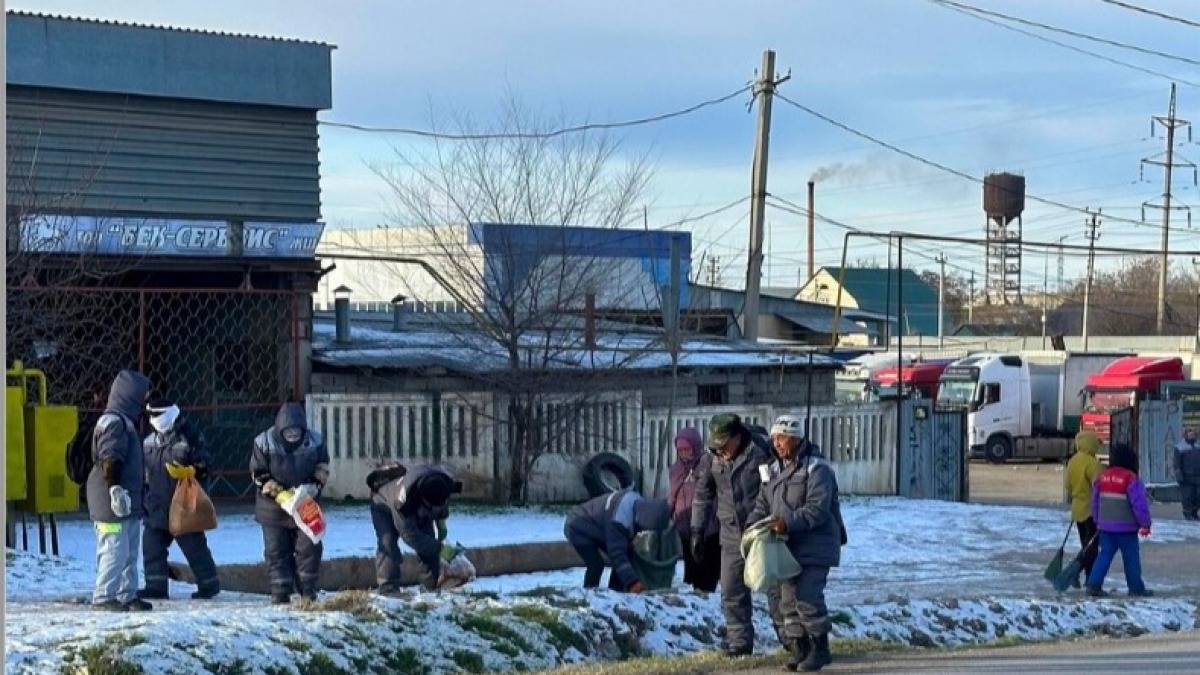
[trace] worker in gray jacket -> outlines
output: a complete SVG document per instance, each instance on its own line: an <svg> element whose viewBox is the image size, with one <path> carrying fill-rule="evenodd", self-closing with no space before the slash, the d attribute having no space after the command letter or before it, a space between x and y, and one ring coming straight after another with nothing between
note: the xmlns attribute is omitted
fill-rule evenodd
<svg viewBox="0 0 1200 675"><path fill-rule="evenodd" d="M93 607L100 610L117 611L144 611L152 609L152 604L138 598L138 562L143 514L143 460L141 438L137 428L150 388L150 381L143 375L133 370L122 370L111 385L105 410L98 420L92 434L92 457L94 463L86 482L86 494L89 513L97 536L97 573L93 597Z"/></svg>
<svg viewBox="0 0 1200 675"><path fill-rule="evenodd" d="M597 588L605 566L605 556L612 569L609 578L608 588L622 592L639 593L646 589L645 582L638 575L629 558L634 537L640 532L664 530L670 522L670 510L666 500L647 498L632 490L625 489L595 497L573 508L568 512L564 525L564 534L585 564L584 588Z"/></svg>
<svg viewBox="0 0 1200 675"><path fill-rule="evenodd" d="M1195 430L1190 427L1185 429L1184 438L1176 446L1174 452L1174 474L1180 490L1183 515L1185 519L1193 521L1200 520L1200 461L1200 444L1197 443Z"/></svg>
<svg viewBox="0 0 1200 675"><path fill-rule="evenodd" d="M255 437L249 468L253 480L259 488L255 503L255 520L263 527L264 557L269 569L272 603L287 604L296 588L304 599L315 599L323 544L315 544L301 532L292 517L275 500L281 492L308 484L317 488L318 494L329 476L329 456L323 438L318 432L308 429L303 408L298 403L290 402L284 404L278 412L274 426Z"/></svg>
<svg viewBox="0 0 1200 675"><path fill-rule="evenodd" d="M699 478L693 502L692 523L702 523L709 509L715 507L720 530L721 557L720 576L722 604L726 623L724 653L731 658L753 654L755 634L752 618L752 592L744 581L745 560L742 556L740 544L743 533L755 521L750 517L764 480L761 473L774 459L753 441L751 431L737 414L721 414L711 418L706 446L713 458ZM781 640L782 616L779 611L778 588L767 593L769 609L777 634ZM693 531L691 538L692 555L701 559L704 554L702 532Z"/></svg>
<svg viewBox="0 0 1200 675"><path fill-rule="evenodd" d="M159 398L151 401L147 407L153 432L143 440L146 482L146 515L142 540L143 564L145 569L146 587L137 595L144 599L169 599L168 582L169 577L168 554L172 542L178 543L197 582L197 590L192 595L192 599L210 599L219 593L218 573L204 532L192 532L175 536L169 530L169 512L178 481L185 478L204 479L211 456L207 443L202 433L181 412L179 407L167 399Z"/></svg>
<svg viewBox="0 0 1200 675"><path fill-rule="evenodd" d="M844 541L836 475L817 447L805 440L803 419L785 414L777 419L770 431L779 461L772 466L770 479L759 494L751 519L755 522L770 517L772 531L787 537L788 548L802 568L802 573L781 583L781 607L784 618L784 631L790 656L787 666L789 670L815 671L832 662L828 638L832 626L824 595L829 570L840 563L840 548Z"/></svg>
<svg viewBox="0 0 1200 675"><path fill-rule="evenodd" d="M408 470L400 464L370 472L366 481L371 491L370 513L377 538L376 568L379 591L386 594L399 591L402 557L399 546L400 539L414 550L423 568L421 583L426 590L434 590L441 585L441 550L448 533L449 501L452 495L461 493L464 486L441 467L425 465Z"/></svg>

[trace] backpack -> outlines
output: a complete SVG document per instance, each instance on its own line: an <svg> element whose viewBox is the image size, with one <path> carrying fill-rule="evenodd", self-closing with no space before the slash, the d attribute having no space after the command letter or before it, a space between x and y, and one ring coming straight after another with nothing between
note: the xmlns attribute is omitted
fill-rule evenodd
<svg viewBox="0 0 1200 675"><path fill-rule="evenodd" d="M85 485L94 466L93 449L95 427L103 416L103 414L90 424L84 424L77 432L76 436L67 447L66 454L66 472L69 479L77 485ZM131 423L122 415L117 415L124 423L126 430L131 430ZM115 413L105 412L106 415Z"/></svg>

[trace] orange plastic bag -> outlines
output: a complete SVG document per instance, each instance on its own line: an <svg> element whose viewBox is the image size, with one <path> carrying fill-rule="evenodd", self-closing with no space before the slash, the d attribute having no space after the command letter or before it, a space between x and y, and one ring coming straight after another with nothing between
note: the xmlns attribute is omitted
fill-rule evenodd
<svg viewBox="0 0 1200 675"><path fill-rule="evenodd" d="M214 504L194 477L179 479L170 505L168 527L171 534L175 536L215 529L217 522Z"/></svg>

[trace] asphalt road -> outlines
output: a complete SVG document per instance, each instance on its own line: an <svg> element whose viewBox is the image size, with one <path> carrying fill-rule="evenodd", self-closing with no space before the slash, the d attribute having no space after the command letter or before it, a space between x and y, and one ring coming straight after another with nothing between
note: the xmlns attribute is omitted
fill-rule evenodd
<svg viewBox="0 0 1200 675"><path fill-rule="evenodd" d="M953 651L936 651L872 657L845 657L822 669L821 673L885 673L890 674L913 673L1005 673L1072 674L1089 675L1194 674L1200 672L1200 631L1185 632L1126 639L1101 639L1000 648ZM739 675L783 672L780 666L747 671L737 671Z"/></svg>

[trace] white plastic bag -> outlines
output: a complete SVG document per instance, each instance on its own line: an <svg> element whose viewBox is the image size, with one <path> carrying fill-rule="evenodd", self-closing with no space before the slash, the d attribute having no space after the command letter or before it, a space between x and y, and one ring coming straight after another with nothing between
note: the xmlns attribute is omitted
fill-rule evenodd
<svg viewBox="0 0 1200 675"><path fill-rule="evenodd" d="M467 557L465 547L456 542L455 547L444 543L441 552L442 562L438 582L438 589L444 589L455 588L476 579L476 570L473 564Z"/></svg>
<svg viewBox="0 0 1200 675"><path fill-rule="evenodd" d="M279 493L276 497L276 501L285 512L292 516L298 527L315 544L320 543L323 537L326 525L325 518L321 509L315 498L317 491L315 487L309 484L305 484L296 488Z"/></svg>

